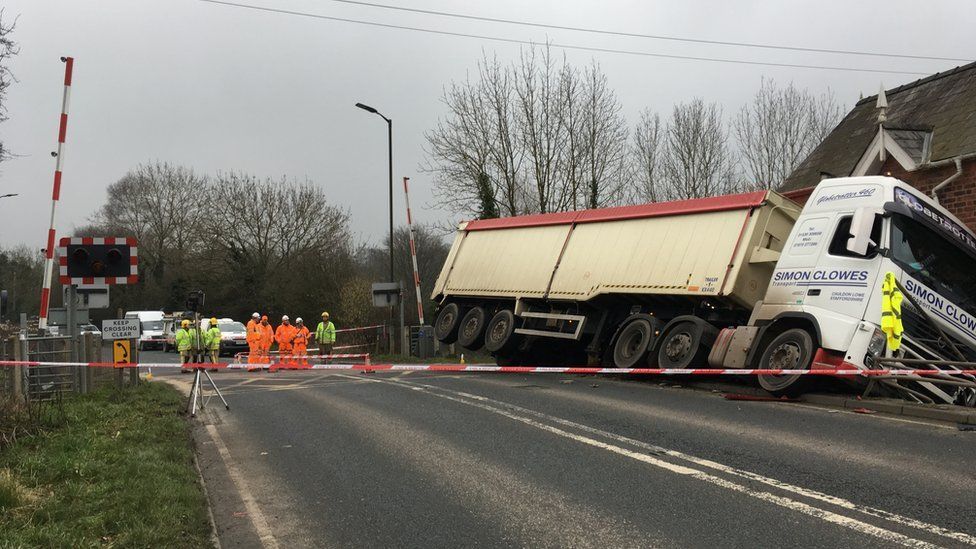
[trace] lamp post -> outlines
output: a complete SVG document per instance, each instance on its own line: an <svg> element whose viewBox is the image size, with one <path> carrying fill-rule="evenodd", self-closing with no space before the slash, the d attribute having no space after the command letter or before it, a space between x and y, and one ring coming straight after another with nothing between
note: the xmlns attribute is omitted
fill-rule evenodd
<svg viewBox="0 0 976 549"><path fill-rule="evenodd" d="M374 108L362 103L356 103L355 106L370 113L378 115L385 120L388 126L388 141L389 197L389 258L390 266L389 279L391 283L395 282L393 245L394 245L393 209L393 159L392 136L392 120L388 118Z"/></svg>

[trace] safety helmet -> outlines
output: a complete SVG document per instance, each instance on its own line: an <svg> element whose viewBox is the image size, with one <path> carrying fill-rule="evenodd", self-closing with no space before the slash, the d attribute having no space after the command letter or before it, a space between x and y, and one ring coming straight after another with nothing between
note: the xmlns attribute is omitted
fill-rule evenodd
<svg viewBox="0 0 976 549"><path fill-rule="evenodd" d="M303 319L301 317L297 317L295 321L300 324L301 323L303 323Z"/></svg>
<svg viewBox="0 0 976 549"><path fill-rule="evenodd" d="M323 312L321 315L322 317L327 318L330 316L329 312Z"/></svg>
<svg viewBox="0 0 976 549"><path fill-rule="evenodd" d="M254 312L251 317L256 319L260 318L260 314L258 312Z"/></svg>
<svg viewBox="0 0 976 549"><path fill-rule="evenodd" d="M288 321L289 319L288 315L283 315L281 319L283 321Z"/></svg>
<svg viewBox="0 0 976 549"><path fill-rule="evenodd" d="M216 326L218 322L216 317L213 317L210 319L210 323L211 327Z"/></svg>
<svg viewBox="0 0 976 549"><path fill-rule="evenodd" d="M181 321L181 327L187 327L190 325L190 321L186 319L185 319Z"/></svg>

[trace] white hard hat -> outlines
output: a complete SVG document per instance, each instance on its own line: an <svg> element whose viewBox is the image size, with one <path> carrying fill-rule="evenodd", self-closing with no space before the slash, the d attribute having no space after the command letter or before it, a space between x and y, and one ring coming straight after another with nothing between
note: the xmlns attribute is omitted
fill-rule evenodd
<svg viewBox="0 0 976 549"><path fill-rule="evenodd" d="M282 321L289 320L289 319L288 315L283 315L282 317Z"/></svg>
<svg viewBox="0 0 976 549"><path fill-rule="evenodd" d="M258 312L254 312L252 315L252 318L260 318L260 314Z"/></svg>
<svg viewBox="0 0 976 549"><path fill-rule="evenodd" d="M303 321L304 320L300 317L297 317L296 319L296 323L302 323Z"/></svg>

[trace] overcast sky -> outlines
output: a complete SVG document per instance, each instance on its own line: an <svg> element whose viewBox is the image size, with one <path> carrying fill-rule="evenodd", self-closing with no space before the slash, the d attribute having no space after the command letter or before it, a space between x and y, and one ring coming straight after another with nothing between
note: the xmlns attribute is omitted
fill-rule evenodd
<svg viewBox="0 0 976 549"><path fill-rule="evenodd" d="M60 235L83 223L104 202L106 186L140 163L158 160L184 165L204 174L239 169L259 176L307 178L323 188L332 202L350 208L357 238L378 243L386 229L387 186L386 131L383 120L352 107L357 101L373 105L394 120L395 177L411 176L413 213L420 222L450 220L450 213L432 208L431 179L417 169L423 160L423 135L445 111L439 97L443 86L472 70L484 50L509 60L518 54L518 45L329 21L216 5L193 0L4 0L5 20L19 17L14 37L22 51L10 64L18 80L10 89L6 103L10 119L0 126L0 138L17 157L0 165L0 193L19 193L20 197L0 199L0 245L43 246L49 215L57 126L62 90L62 54L76 57L61 199L56 223ZM966 58L976 57L973 5L969 0L854 2L847 0L722 2L593 0L464 2L444 0L374 0L381 3L562 25L716 40ZM769 67L570 51L569 61L583 65L594 58L601 64L632 122L645 106L667 115L673 104L697 96L723 104L728 114L750 99L763 76L820 92L829 86L848 108L863 94L875 94L882 81L889 88L919 78L912 75ZM683 55L936 73L960 62L898 59L691 44L560 31L398 12L321 0L239 0L243 3L356 19L517 39ZM397 185L395 212L398 224L405 220L402 193Z"/></svg>

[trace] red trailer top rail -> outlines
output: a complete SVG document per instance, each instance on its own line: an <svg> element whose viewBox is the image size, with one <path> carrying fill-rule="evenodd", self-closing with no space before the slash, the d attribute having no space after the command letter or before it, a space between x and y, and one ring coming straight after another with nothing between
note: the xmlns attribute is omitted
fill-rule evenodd
<svg viewBox="0 0 976 549"><path fill-rule="evenodd" d="M644 218L752 208L760 205L766 200L767 191L753 192L713 197L636 205L543 214L539 214L472 221L467 224L466 230L471 231L595 222Z"/></svg>

